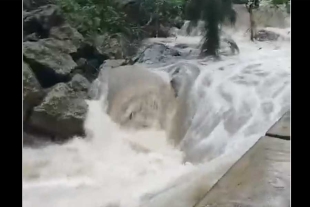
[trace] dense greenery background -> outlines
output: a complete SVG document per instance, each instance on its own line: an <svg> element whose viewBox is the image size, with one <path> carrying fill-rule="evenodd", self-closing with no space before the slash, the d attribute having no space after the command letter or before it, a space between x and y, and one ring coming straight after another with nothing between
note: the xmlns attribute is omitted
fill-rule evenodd
<svg viewBox="0 0 310 207"><path fill-rule="evenodd" d="M251 0L56 0L62 9L68 21L84 35L103 34L121 34L126 36L130 39L140 39L145 37L145 27L154 24L158 30L158 24L173 26L173 22L177 19L186 19L191 21L191 26L197 25L198 20L204 20L206 33L204 39L202 50L205 55L212 55L216 56L219 45L220 26L225 20L229 20L233 26L236 19L236 14L232 7L233 3L244 4ZM270 3L275 5L282 4L289 5L290 0L270 0Z"/></svg>

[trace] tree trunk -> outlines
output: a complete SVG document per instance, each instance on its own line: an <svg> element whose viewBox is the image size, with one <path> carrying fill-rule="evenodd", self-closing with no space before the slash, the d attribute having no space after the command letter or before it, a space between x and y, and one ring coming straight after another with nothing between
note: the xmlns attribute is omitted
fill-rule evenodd
<svg viewBox="0 0 310 207"><path fill-rule="evenodd" d="M252 3L251 2L249 6L247 6L247 8L249 13L250 19L250 40L253 41L254 41L255 37L255 29L256 27L254 18L253 14L253 10L254 4Z"/></svg>

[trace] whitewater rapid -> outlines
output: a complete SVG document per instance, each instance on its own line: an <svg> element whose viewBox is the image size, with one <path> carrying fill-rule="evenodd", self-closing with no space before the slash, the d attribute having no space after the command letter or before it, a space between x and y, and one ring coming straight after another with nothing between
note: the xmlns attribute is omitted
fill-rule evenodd
<svg viewBox="0 0 310 207"><path fill-rule="evenodd" d="M88 101L89 109L85 125L89 137L85 139L76 138L64 145L55 145L37 149L23 148L23 206L28 207L65 207L69 206L82 207L135 207L139 206L174 207L185 207L192 206L228 169L235 162L290 108L291 69L290 64L291 58L290 41L284 40L273 42L250 42L248 37L244 33L230 32L240 49L240 55L223 57L221 61L212 61L204 59L198 59L178 60L179 64L191 64L197 66L200 70L199 75L195 78L187 96L190 100L191 110L189 114L190 124L186 130L177 148L169 144L167 132L154 130L129 131L122 129L106 114L103 101ZM179 36L176 40L172 38L164 40L167 45L173 46L179 43L198 45L200 38ZM160 66L151 70L164 72L170 66ZM142 151L132 148L133 144L141 147ZM163 42L160 38L151 41Z"/></svg>

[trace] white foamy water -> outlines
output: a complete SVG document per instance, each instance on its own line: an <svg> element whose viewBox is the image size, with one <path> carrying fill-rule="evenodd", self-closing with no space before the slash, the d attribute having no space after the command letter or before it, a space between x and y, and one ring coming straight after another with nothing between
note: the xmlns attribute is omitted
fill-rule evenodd
<svg viewBox="0 0 310 207"><path fill-rule="evenodd" d="M234 33L230 32L240 48L240 54L236 56L223 57L223 61L213 62L202 60L187 60L186 62L200 67L200 73L195 81L187 98L192 111L188 116L190 123L179 145L186 155L186 160L203 163L190 173L179 179L151 198L144 206L151 207L159 207L166 206L173 207L194 206L206 193L249 148L254 145L257 140L264 135L269 128L286 112L290 109L291 80L290 53L290 43L288 37L276 42L250 42L248 37L241 33ZM189 45L200 40L196 37L181 37L177 41L181 42L183 38ZM165 70L165 66L159 70ZM172 42L166 44L176 44Z"/></svg>
<svg viewBox="0 0 310 207"><path fill-rule="evenodd" d="M108 116L103 110L101 101L89 101L89 113L85 124L86 130L92 133L89 140L76 139L69 143L62 146L50 146L43 149L34 150L30 149L24 149L23 156L23 173L24 177L23 192L23 206L105 206L109 204L117 204L121 206L137 206L140 198L144 194L157 190L168 183L174 178L189 171L193 168L190 164L182 165L182 158L183 156L181 152L169 146L166 141L165 133L161 131L154 131L150 130L134 132L128 132L120 130L118 126L112 122ZM147 153L139 152L132 149L130 143L139 143L139 147L150 152Z"/></svg>
<svg viewBox="0 0 310 207"><path fill-rule="evenodd" d="M192 100L191 105L192 110L188 117L190 124L179 145L182 150L176 149L168 144L166 132L151 130L137 131L124 131L117 124L113 123L105 112L101 101L89 101L89 110L85 126L88 135L87 139L75 139L64 145L49 146L41 149L23 149L23 205L31 207L66 207L70 206L81 207L103 207L107 206L136 207L141 205L159 207L188 207L193 205L228 169L235 162L290 108L290 41L255 43L250 42L248 36L244 37L244 33L236 33L232 35L240 48L240 55L224 57L222 61L216 62L201 59L179 60L199 67L200 73L189 91L188 99ZM176 39L166 39L166 44L171 45L182 43L197 45L200 37L180 37ZM187 160L195 162L200 161L200 164L183 163L184 156ZM154 70L165 71L166 67Z"/></svg>

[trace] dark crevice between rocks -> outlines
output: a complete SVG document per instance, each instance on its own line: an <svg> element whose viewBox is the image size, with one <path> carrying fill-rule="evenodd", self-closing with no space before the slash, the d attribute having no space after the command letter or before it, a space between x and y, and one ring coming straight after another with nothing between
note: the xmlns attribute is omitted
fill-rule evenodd
<svg viewBox="0 0 310 207"><path fill-rule="evenodd" d="M95 47L89 44L86 43L82 45L77 49L77 52L73 53L70 54L72 58L75 62L79 59L82 58L84 58L88 60L95 60L93 59L100 61L98 62L102 62L98 64L101 64L104 60L109 59L108 55L104 55L99 53Z"/></svg>
<svg viewBox="0 0 310 207"><path fill-rule="evenodd" d="M69 82L71 79L70 75L62 75L55 73L55 71L54 70L34 61L30 60L25 57L24 56L24 60L27 64L28 63L36 77L43 89L44 88L48 88L53 86L57 84L62 82L65 83Z"/></svg>
<svg viewBox="0 0 310 207"><path fill-rule="evenodd" d="M44 29L42 25L38 22L34 20L30 23L25 25L23 29L24 31L24 40L22 41L28 41L28 39L33 40L26 36L29 36L31 34L35 34L35 36L39 39L41 39L48 38L49 34L49 29Z"/></svg>
<svg viewBox="0 0 310 207"><path fill-rule="evenodd" d="M99 73L99 68L102 63L106 60L109 59L109 55L100 54L97 49L93 46L89 44L86 43L79 47L77 51L78 52L72 53L70 55L75 62L76 62L78 66L72 71L72 76L77 73L81 74L82 75L88 79L88 81L92 82L95 78L96 79Z"/></svg>
<svg viewBox="0 0 310 207"><path fill-rule="evenodd" d="M276 138L289 141L291 139L290 136L280 135L276 134L266 133L266 136L273 138Z"/></svg>

